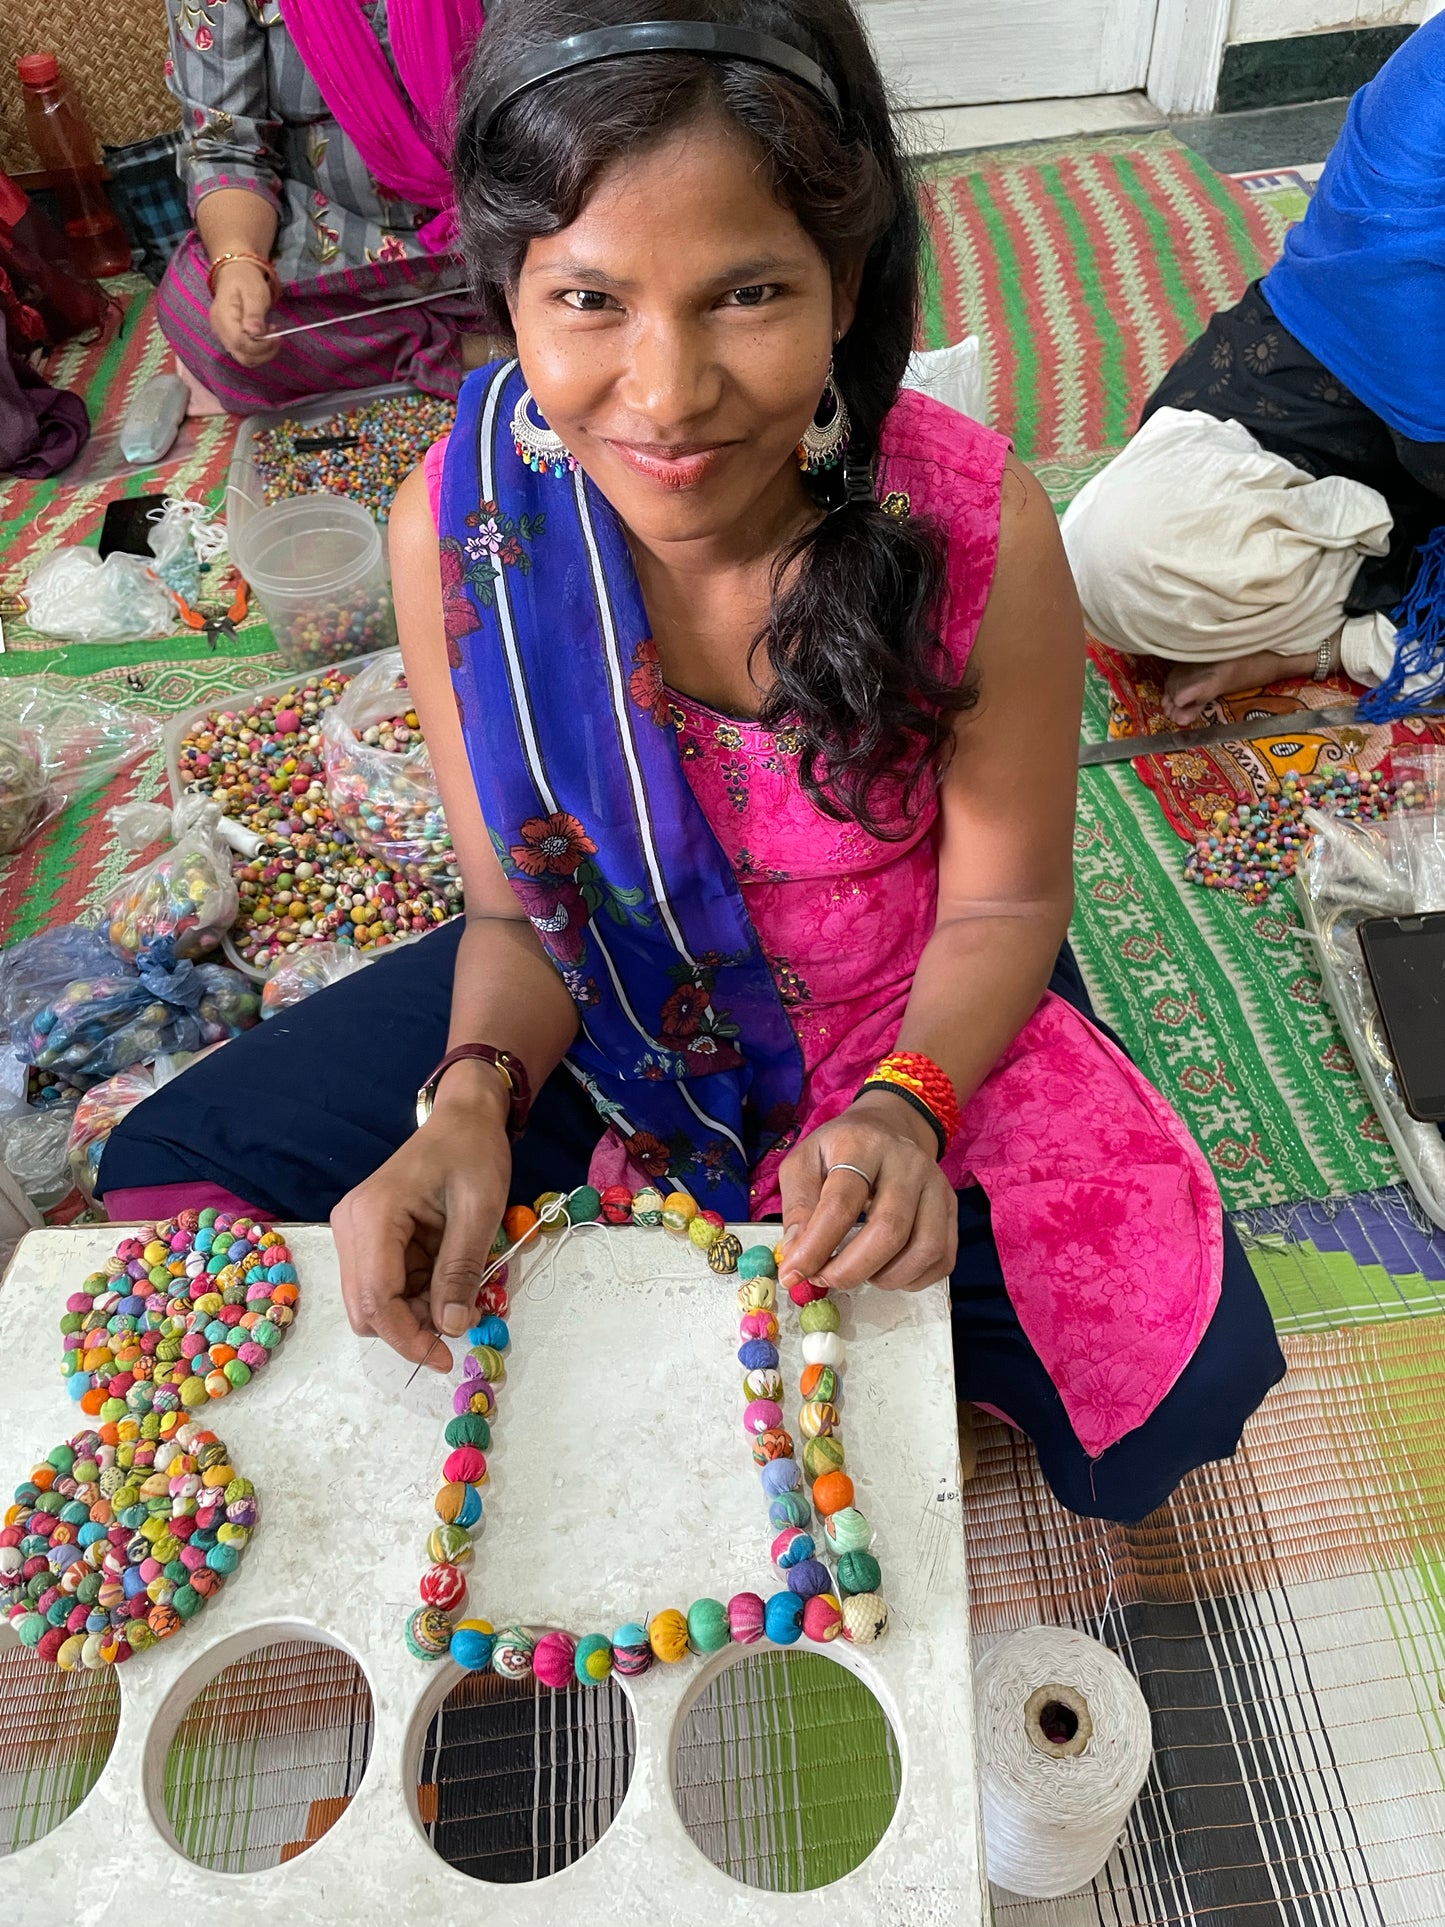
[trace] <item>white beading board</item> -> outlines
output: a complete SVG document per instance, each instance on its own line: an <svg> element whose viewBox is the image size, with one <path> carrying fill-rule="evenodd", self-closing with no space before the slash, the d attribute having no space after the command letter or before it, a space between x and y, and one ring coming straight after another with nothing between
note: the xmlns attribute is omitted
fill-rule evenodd
<svg viewBox="0 0 1445 1927"><path fill-rule="evenodd" d="M815 1647L866 1681L892 1719L903 1765L898 1810L875 1853L843 1880L805 1894L770 1894L741 1885L706 1860L685 1833L671 1795L671 1752L681 1714L718 1662L687 1661L624 1683L633 1707L638 1751L623 1808L603 1839L569 1868L535 1883L490 1890L437 1857L415 1818L415 1763L430 1714L461 1674L449 1661L429 1666L407 1655L401 1629L416 1600L443 1453L442 1427L378 1384L342 1311L335 1248L325 1227L287 1231L303 1289L297 1321L263 1374L205 1414L259 1494L260 1523L237 1574L180 1635L120 1669L121 1721L111 1756L87 1800L48 1836L0 1861L0 1917L31 1927L84 1927L162 1917L248 1927L419 1927L501 1906L514 1927L975 1927L986 1919L975 1771L970 1650L947 1290L839 1295L848 1356L842 1427L858 1504L874 1524L893 1630L879 1647ZM743 1430L735 1279L714 1276L700 1254L665 1231L576 1235L512 1273L511 1338L467 1611L494 1621L603 1631L698 1597L775 1591L766 1512ZM213 1873L186 1860L167 1834L162 1789L166 1743L190 1700L223 1665L269 1640L311 1634L349 1650L364 1669L374 1700L373 1746L365 1779L344 1815L317 1844L279 1868L243 1875ZM0 1491L4 1500L46 1451L87 1424L57 1370L64 1298L113 1251L123 1227L30 1232L0 1293ZM779 1304L788 1420L795 1433L801 1341L794 1307ZM736 1226L745 1246L777 1231Z"/></svg>

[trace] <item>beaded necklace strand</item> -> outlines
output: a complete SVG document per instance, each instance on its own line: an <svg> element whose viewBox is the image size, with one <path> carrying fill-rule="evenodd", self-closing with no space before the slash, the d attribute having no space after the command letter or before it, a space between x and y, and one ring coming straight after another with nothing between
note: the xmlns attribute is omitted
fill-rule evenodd
<svg viewBox="0 0 1445 1927"><path fill-rule="evenodd" d="M583 1185L568 1193L552 1192L506 1213L477 1294L478 1322L466 1333L467 1353L445 1438L448 1449L419 1591L422 1603L408 1615L404 1636L412 1656L431 1662L447 1654L463 1668L515 1679L534 1677L549 1688L600 1684L613 1672L635 1678L660 1662L713 1654L734 1643L846 1640L864 1646L884 1637L889 1621L871 1527L855 1504L841 1436L840 1402L846 1355L837 1308L825 1289L803 1280L789 1287L803 1333L798 1426L804 1440L801 1468L784 1418L776 1304L779 1252L762 1244L745 1250L716 1213L701 1210L686 1193ZM458 1616L466 1601L475 1537L485 1525L482 1495L497 1399L510 1347L508 1265L531 1241L595 1224L665 1227L705 1254L712 1271L737 1275L745 1424L767 1505L773 1563L785 1586L767 1598L746 1590L724 1602L708 1597L621 1625L610 1635L510 1626L499 1631L485 1619Z"/></svg>

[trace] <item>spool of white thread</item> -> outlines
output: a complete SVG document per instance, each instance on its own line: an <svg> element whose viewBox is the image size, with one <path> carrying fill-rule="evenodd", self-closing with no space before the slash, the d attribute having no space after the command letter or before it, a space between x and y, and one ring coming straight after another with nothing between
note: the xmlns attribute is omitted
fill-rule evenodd
<svg viewBox="0 0 1445 1927"><path fill-rule="evenodd" d="M989 1879L1008 1892L1032 1898L1058 1898L1087 1885L1105 1864L1147 1775L1152 1752L1149 1711L1136 1682L1112 1651L1074 1629L1039 1626L1012 1635L988 1651L975 1669L975 1686L985 1851Z"/></svg>

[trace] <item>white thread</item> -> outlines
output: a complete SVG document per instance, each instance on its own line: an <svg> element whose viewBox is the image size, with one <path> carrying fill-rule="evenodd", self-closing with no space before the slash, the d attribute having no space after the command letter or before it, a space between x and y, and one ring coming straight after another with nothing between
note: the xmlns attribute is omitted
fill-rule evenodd
<svg viewBox="0 0 1445 1927"><path fill-rule="evenodd" d="M986 1860L990 1880L1009 1892L1033 1898L1058 1898L1087 1885L1104 1866L1147 1776L1152 1755L1149 1712L1135 1679L1108 1648L1074 1629L1040 1626L1013 1634L985 1653L975 1671L975 1691ZM1066 1713L1039 1715L1041 1689L1045 1706L1055 1696ZM1073 1724L1073 1738L1061 1738Z"/></svg>

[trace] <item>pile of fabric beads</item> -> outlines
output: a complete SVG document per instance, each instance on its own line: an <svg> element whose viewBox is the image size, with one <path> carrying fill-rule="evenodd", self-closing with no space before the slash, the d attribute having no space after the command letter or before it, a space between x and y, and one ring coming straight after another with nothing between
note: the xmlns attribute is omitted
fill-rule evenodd
<svg viewBox="0 0 1445 1927"><path fill-rule="evenodd" d="M466 1335L468 1350L445 1436L448 1451L420 1588L421 1604L408 1617L404 1636L410 1653L426 1661L448 1655L466 1670L491 1671L513 1680L534 1677L549 1688L600 1684L614 1671L625 1678L738 1643L848 1640L862 1646L884 1637L889 1621L870 1525L854 1504L854 1487L846 1472L838 1409L846 1353L837 1310L825 1289L803 1280L788 1287L804 1332L799 1427L806 1440L801 1471L782 1412L776 1307L778 1253L763 1244L745 1251L717 1214L702 1210L688 1194L584 1185L567 1194L551 1192L505 1213L494 1250L499 1261L478 1294L479 1321ZM619 1626L611 1635L496 1627L484 1619L462 1617L474 1553L472 1534L482 1528L491 1426L510 1342L505 1257L533 1237L596 1221L664 1227L694 1244L718 1274L738 1274L744 1423L768 1508L772 1560L785 1585L766 1599L748 1590L723 1601L709 1597ZM821 1524L822 1549L808 1528L815 1513ZM836 1559L836 1582L820 1556L821 1549Z"/></svg>
<svg viewBox="0 0 1445 1927"><path fill-rule="evenodd" d="M266 503L319 491L346 496L364 505L378 522L386 522L397 489L434 441L449 433L455 419L454 401L416 394L383 398L340 411L322 421L285 421L254 436L253 458Z"/></svg>
<svg viewBox="0 0 1445 1927"><path fill-rule="evenodd" d="M1204 887L1237 891L1250 906L1262 903L1276 883L1293 875L1310 841L1310 832L1302 817L1306 808L1360 822L1380 821L1388 815L1395 796L1395 782L1378 770L1364 772L1335 768L1304 777L1289 771L1279 782L1270 781L1262 798L1215 813L1210 833L1199 837L1185 865L1185 878Z"/></svg>
<svg viewBox="0 0 1445 1927"><path fill-rule="evenodd" d="M0 1528L0 1607L25 1645L63 1670L117 1665L179 1631L235 1571L259 1515L253 1485L237 1473L220 1438L185 1413L122 1415L55 1447L18 1487Z"/></svg>
<svg viewBox="0 0 1445 1927"><path fill-rule="evenodd" d="M312 939L341 941L369 951L435 927L461 911L462 895L458 866L450 856L415 864L385 863L359 852L337 821L326 796L321 724L348 680L332 670L284 689L210 714L188 729L177 750L180 783L211 795L229 818L260 834L264 846L252 860L237 856L233 869L241 898L232 938L238 952L254 968L265 969Z"/></svg>
<svg viewBox="0 0 1445 1927"><path fill-rule="evenodd" d="M209 1210L182 1212L175 1220L149 1226L122 1241L107 1264L68 1298L62 1320L63 1370L71 1397L104 1426L129 1417L172 1421L234 1391L264 1366L294 1320L299 1294L298 1275L282 1235L253 1221Z"/></svg>

